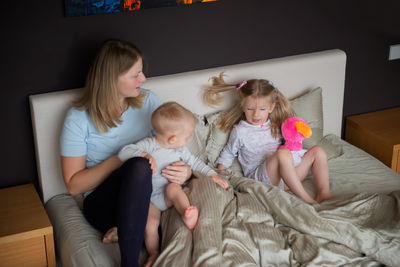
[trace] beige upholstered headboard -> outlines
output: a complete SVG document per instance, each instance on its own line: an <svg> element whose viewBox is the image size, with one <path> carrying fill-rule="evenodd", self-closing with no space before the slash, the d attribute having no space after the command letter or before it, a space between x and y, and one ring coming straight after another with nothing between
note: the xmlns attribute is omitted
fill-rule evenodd
<svg viewBox="0 0 400 267"><path fill-rule="evenodd" d="M270 80L289 98L299 95L308 90L318 87L322 88L323 100L324 135L331 133L341 136L342 114L345 74L346 56L342 50L331 50L281 58L220 67L157 77L149 78L143 87L152 90L164 101L177 101L193 112L201 115L217 110L205 104L202 99L202 86L207 83L209 78L217 75L221 72L226 72L226 81L236 83L245 79L262 78ZM65 113L69 106L70 101L76 96L78 89L68 90L30 96L30 101L39 179L44 203L55 195L67 192L61 175L59 149L59 136ZM225 104L229 106L229 97Z"/></svg>

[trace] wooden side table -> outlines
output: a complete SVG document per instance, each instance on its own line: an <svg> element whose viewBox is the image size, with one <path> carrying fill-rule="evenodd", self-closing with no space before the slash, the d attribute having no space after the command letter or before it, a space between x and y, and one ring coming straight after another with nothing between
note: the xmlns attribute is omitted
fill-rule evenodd
<svg viewBox="0 0 400 267"><path fill-rule="evenodd" d="M398 173L400 174L400 107L389 109L347 117L346 122L346 128L345 139L350 143L362 149L378 159Z"/></svg>
<svg viewBox="0 0 400 267"><path fill-rule="evenodd" d="M7 266L56 266L53 233L53 228L36 190L32 184L27 184L8 188L0 189L0 265L4 267Z"/></svg>

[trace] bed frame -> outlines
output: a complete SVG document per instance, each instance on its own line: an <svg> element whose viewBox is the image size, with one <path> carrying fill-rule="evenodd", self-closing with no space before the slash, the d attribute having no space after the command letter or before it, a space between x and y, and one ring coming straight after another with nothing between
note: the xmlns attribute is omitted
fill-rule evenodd
<svg viewBox="0 0 400 267"><path fill-rule="evenodd" d="M319 118L308 118L310 125L318 120L318 129L323 114L323 138L317 143L327 151L331 191L335 198L320 204L309 205L289 192L234 174L232 168L220 174L229 180L230 187L227 191L220 188L210 179L197 175L184 188L192 204L199 207L199 219L194 230L189 230L183 223L175 209L170 209L162 213L161 224L162 236L161 252L154 266L230 266L255 265L260 266L317 265L400 266L400 258L396 256L400 250L400 176L375 158L341 139L342 114L346 58L344 51L335 49L326 51L163 76L150 78L143 86L152 90L164 101L177 101L198 115L205 115L228 106L233 95L228 93L224 105L214 109L202 101L202 86L209 82L209 78L225 71L227 82L238 83L245 79L262 78L272 80L289 99L302 95L291 102L294 107L301 102L302 106L296 112L305 111ZM60 164L59 137L65 114L70 105L70 101L77 96L79 89L75 89L30 96L31 111L41 194L48 214L54 228L55 245L58 265L75 267L120 266L120 253L118 243L104 245L101 241L102 233L94 229L85 219L76 199L68 194L62 178ZM205 132L195 131L194 138L202 156L206 156L208 164L212 164L212 158L224 144L220 136L227 138L228 133L219 133L213 126L212 118L218 115L212 114L208 116L198 116L198 128L206 128ZM303 183L312 193L315 183L310 175ZM143 263L147 256L144 248L138 262ZM318 92L318 101L310 99L314 92ZM323 111L321 115L321 91ZM312 90L319 86L322 90Z"/></svg>
<svg viewBox="0 0 400 267"><path fill-rule="evenodd" d="M207 105L202 100L202 86L206 84L210 77L217 75L221 72L225 72L227 82L235 83L245 79L260 78L272 80L275 84L288 98L292 98L317 87L322 87L323 101L323 107L324 135L329 134L341 135L346 56L343 51L336 49L325 51L293 56L214 68L182 73L149 78L144 87L153 91L164 101L176 101L195 113L202 115L218 110ZM67 90L29 96L30 103L35 145L37 167L42 199L44 203L56 195L67 193L62 177L60 164L59 137L64 117L72 99L76 97L79 89ZM228 101L217 109L224 108L230 104L228 95Z"/></svg>

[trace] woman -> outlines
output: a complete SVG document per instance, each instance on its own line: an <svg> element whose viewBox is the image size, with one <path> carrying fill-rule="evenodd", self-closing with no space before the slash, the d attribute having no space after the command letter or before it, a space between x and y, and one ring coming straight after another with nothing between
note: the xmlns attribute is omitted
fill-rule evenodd
<svg viewBox="0 0 400 267"><path fill-rule="evenodd" d="M84 194L83 212L89 223L97 229L104 233L103 242L119 242L121 254L121 266L137 266L147 218L150 198L152 190L151 177L152 173L147 159L141 158L132 158L123 164L116 155L120 148L127 144L135 142L150 134L151 128L150 115L161 103L160 99L152 92L141 88L146 78L142 71L142 54L133 44L119 40L108 40L103 44L92 65L88 74L85 88L80 98L75 101L66 116L61 137L61 164L64 181L68 190L71 195ZM176 162L163 170L163 175L172 182L181 184L191 176L191 169L182 162Z"/></svg>

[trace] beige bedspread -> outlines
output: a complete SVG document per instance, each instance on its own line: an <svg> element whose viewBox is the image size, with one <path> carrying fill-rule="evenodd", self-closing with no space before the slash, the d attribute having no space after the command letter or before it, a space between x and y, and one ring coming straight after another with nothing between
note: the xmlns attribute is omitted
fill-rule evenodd
<svg viewBox="0 0 400 267"><path fill-rule="evenodd" d="M377 266L383 264L390 266L400 266L400 176L382 165L367 154L334 136L327 136L323 141L334 145L325 149L334 149L329 160L331 188L336 199L313 205L308 205L290 193L284 192L276 188L227 172L222 173L229 179L231 187L226 191L216 185L208 178L199 176L189 183L186 189L192 204L198 206L200 211L198 224L193 231L189 231L183 224L173 208L163 214L162 223L163 233L162 252L154 266L316 266L337 266L342 265L355 266ZM313 193L313 183L311 176L305 182L308 192Z"/></svg>
<svg viewBox="0 0 400 267"><path fill-rule="evenodd" d="M154 266L327 266L376 266L384 264L390 266L400 266L400 176L366 153L354 147L334 135L324 137L320 144L328 152L331 188L335 199L316 205L308 205L290 193L284 192L276 188L242 177L237 173L227 172L223 173L230 182L230 190L224 190L205 177L194 178L185 188L192 203L200 210L198 223L193 231L188 231L173 208L164 212L162 218L162 252ZM98 266L120 266L120 256L118 244L101 244L101 233L92 228L87 222L75 201L70 195L65 194L56 196L46 203L46 209L53 224L58 258L64 267ZM313 195L315 187L311 176L304 181L305 188ZM141 262L145 262L146 254L144 248L141 257Z"/></svg>

